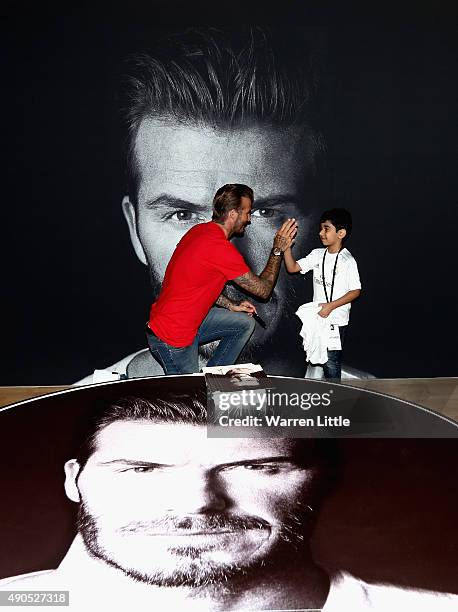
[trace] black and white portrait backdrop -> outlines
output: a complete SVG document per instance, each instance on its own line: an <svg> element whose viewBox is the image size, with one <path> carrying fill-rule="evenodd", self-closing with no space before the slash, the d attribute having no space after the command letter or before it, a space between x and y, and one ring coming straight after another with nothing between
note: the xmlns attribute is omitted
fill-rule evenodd
<svg viewBox="0 0 458 612"><path fill-rule="evenodd" d="M146 347L143 327L170 254L183 232L197 222L209 219L211 198L221 182L249 182L255 193L254 216L245 236L234 241L256 273L263 269L275 231L286 217L296 216L300 228L294 252L296 259L318 247L317 218L322 210L336 205L348 208L353 214L353 233L347 246L358 262L364 292L353 306L344 359L346 365L379 377L453 376L455 347L450 341L456 300L452 173L453 159L452 119L454 38L452 9L424 5L389 13L344 8L313 10L296 2L287 7L242 8L242 2L219 3L219 8L206 11L205 3L158 2L144 10L116 9L101 15L82 5L67 11L20 9L11 2L2 10L3 120L6 131L2 149L2 290L1 384L8 385L69 384ZM141 209L141 191L135 195L126 167L127 141L126 116L142 66L137 54L150 54L162 79L187 79L182 68L169 72L179 51L187 55L190 75L201 57L212 80L212 117L198 84L193 96L181 95L180 119L166 125L153 119L135 134L148 160L139 177L159 205ZM291 278L283 271L272 302L259 307L269 326L258 331L245 361L260 363L268 374L303 376L306 368L294 313L298 305L311 299L312 283L310 277ZM140 206L135 226L148 267L138 260L128 231L129 205L120 206L126 195ZM216 154L221 138L234 152L225 173ZM199 130L182 117L200 113ZM258 93L243 100L244 80ZM215 98L223 79L226 92ZM230 54L239 62L228 69ZM233 98L238 82L240 99ZM253 74L262 76L253 86Z"/></svg>
<svg viewBox="0 0 458 612"><path fill-rule="evenodd" d="M191 458L176 478L166 474L152 476L145 467L148 461L160 462L161 440L165 440L170 462L182 465L175 456L189 447L199 453L203 448L210 465L247 458L233 455L238 444L246 450L264 444L273 444L275 438L260 436L253 430L245 439L208 438L202 421L188 422L195 401L206 402L204 376L184 376L169 378L139 379L86 387L53 394L5 408L0 413L0 482L3 493L0 511L0 531L3 553L0 557L0 578L57 567L75 535L76 502L64 492L64 463L73 457L84 457L88 450L88 431L93 431L94 415L99 415L97 422L104 423L99 432L111 422L100 418L108 406L118 406L116 414L128 426L141 426L135 431L122 428L118 446L115 438L107 438L105 445L109 464L116 464L116 476L106 474L106 464L98 457L104 476L91 491L103 503L103 516L119 518L119 512L125 505L130 521L152 521L159 514L165 498L176 493L176 506L168 506L188 513L195 497L196 480ZM329 572L344 570L367 581L446 592L456 592L456 528L457 476L455 426L436 415L400 401L363 391L352 412L355 424L362 421L370 406L372 414L380 414L380 423L394 422L395 414L405 414L387 435L393 437L362 439L371 428L364 424L357 438L296 440L298 447L297 461L305 470L321 465L320 486L307 498L317 522L311 543L315 561ZM165 423L173 429L161 430L159 420L147 422L144 403L164 402L189 407L181 421ZM272 498L255 488L256 478L269 478L253 469L250 488L241 482L230 491L238 493L249 491L253 499L244 508L253 512L253 501ZM412 430L419 431L428 420L432 431L439 426L444 434L442 438L407 438ZM283 485L287 475L272 468L273 487L287 495L298 488ZM228 503L212 512L223 516L241 512ZM206 470L213 475L209 487L220 491L221 481L214 479L214 471ZM131 482L127 467L135 472L140 481ZM138 500L149 491L154 494L143 504ZM180 438L180 426L186 426L187 435ZM157 551L150 538L148 549ZM159 439L150 437L159 428ZM128 406L136 406L135 418ZM194 436L196 430L202 430L200 439ZM280 563L285 579L289 573ZM225 448L225 461L218 459ZM194 516L206 514L201 508ZM85 487L83 476L80 482L83 492ZM302 389L311 383L301 381ZM284 435L276 439L283 445ZM156 491L165 486L162 496ZM103 446L98 437L97 450ZM18 442L23 450L17 453ZM288 555L279 558L287 561Z"/></svg>

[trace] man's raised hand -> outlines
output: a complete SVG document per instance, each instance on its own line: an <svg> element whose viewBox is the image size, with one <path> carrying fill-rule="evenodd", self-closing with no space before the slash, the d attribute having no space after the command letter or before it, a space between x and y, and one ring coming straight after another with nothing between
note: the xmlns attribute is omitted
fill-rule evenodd
<svg viewBox="0 0 458 612"><path fill-rule="evenodd" d="M274 239L274 249L278 249L283 252L290 247L291 247L294 242L294 239L297 233L298 226L296 220L293 218L285 221L277 232Z"/></svg>

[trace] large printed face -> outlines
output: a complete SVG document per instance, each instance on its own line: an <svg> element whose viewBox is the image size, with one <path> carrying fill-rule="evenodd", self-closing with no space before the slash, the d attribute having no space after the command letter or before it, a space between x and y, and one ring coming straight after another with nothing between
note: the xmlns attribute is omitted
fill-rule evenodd
<svg viewBox="0 0 458 612"><path fill-rule="evenodd" d="M66 464L66 492L71 499L81 502L80 529L87 547L97 557L137 579L162 586L195 586L223 581L229 576L278 557L283 564L298 550L306 551L310 514L307 504L313 504L319 469L308 463L304 453L299 457L293 441L282 439L208 439L205 426L137 421L118 421L107 426L99 434L97 448L80 473L75 459Z"/></svg>
<svg viewBox="0 0 458 612"><path fill-rule="evenodd" d="M233 239L233 243L239 250L252 270L258 274L263 270L271 250L275 233L285 219L294 217L298 220L299 229L294 252L298 257L304 254L315 204L307 194L306 176L312 162L308 136L293 128L283 130L257 126L241 129L216 129L171 123L157 119L144 119L140 126L136 142L136 156L141 179L138 196L138 210L126 197L123 204L134 247L139 258L149 266L156 296L173 251L183 235L195 224L211 220L213 198L218 188L227 183L243 183L253 188L255 196L250 225L246 227L244 235ZM253 341L262 345L277 329L286 308L285 300L292 295L287 273L282 271L272 297L268 303L259 305L258 312L263 319L269 322L267 330L257 327ZM246 295L234 291L231 296L242 300Z"/></svg>

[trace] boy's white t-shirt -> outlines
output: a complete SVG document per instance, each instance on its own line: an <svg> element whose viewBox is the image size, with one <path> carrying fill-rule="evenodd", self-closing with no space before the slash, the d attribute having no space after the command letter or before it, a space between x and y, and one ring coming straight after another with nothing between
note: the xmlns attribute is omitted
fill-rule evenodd
<svg viewBox="0 0 458 612"><path fill-rule="evenodd" d="M357 265L355 260L348 249L344 248L338 253L331 254L324 248L319 248L312 251L304 258L298 260L297 262L301 268L300 273L304 274L313 269L313 302L327 303L326 297L323 285L322 270L323 257L326 251L324 273L327 293L330 301L331 297L331 291L333 272L337 254L338 256L332 300L336 300L352 290L361 289L361 284ZM349 303L335 309L328 317L329 322L336 325L343 326L348 324L351 304Z"/></svg>

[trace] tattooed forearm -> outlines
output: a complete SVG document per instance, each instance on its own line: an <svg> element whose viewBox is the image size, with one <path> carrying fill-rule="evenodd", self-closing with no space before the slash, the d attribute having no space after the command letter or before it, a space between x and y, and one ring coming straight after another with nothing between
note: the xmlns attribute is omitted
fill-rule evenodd
<svg viewBox="0 0 458 612"><path fill-rule="evenodd" d="M281 265L282 257L271 254L265 267L263 271L259 276L271 283L273 289L277 279Z"/></svg>
<svg viewBox="0 0 458 612"><path fill-rule="evenodd" d="M215 303L216 305L224 308L229 309L233 306L237 305L235 302L230 299L223 293L221 293Z"/></svg>
<svg viewBox="0 0 458 612"><path fill-rule="evenodd" d="M275 255L271 252L267 263L262 273L258 276L250 271L234 279L235 283L256 297L267 300L270 296L276 283L281 265L282 258L281 254ZM282 225L275 235L274 240L273 251L279 251L283 252L292 246L297 232L297 223L295 219L287 219Z"/></svg>
<svg viewBox="0 0 458 612"><path fill-rule="evenodd" d="M275 285L279 273L282 257L271 254L264 270L259 276L250 271L234 279L234 282L251 294L262 299L268 299Z"/></svg>

